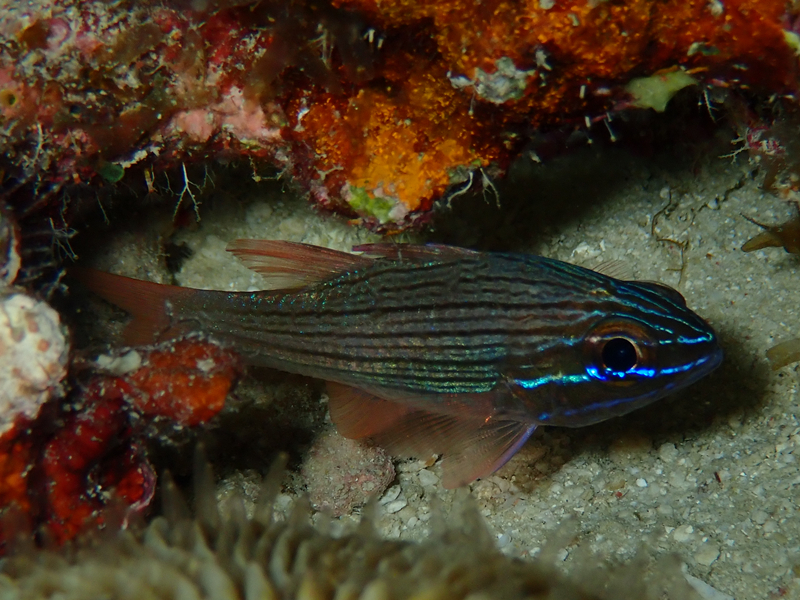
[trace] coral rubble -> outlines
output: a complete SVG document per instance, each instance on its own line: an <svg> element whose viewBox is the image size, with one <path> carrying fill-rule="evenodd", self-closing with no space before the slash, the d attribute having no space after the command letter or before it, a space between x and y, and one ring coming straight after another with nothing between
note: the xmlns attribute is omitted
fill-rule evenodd
<svg viewBox="0 0 800 600"><path fill-rule="evenodd" d="M381 448L345 438L331 429L317 436L302 465L301 474L305 482L313 509L330 512L335 517L351 514L355 508L364 504L372 497L381 495L395 478L396 474L392 459Z"/></svg>
<svg viewBox="0 0 800 600"><path fill-rule="evenodd" d="M58 313L45 303L30 296L19 290L12 289L0 291L0 437L13 428L17 419L33 420L37 415L41 407L58 389L59 384L66 374L68 347L66 337L61 325Z"/></svg>
<svg viewBox="0 0 800 600"><path fill-rule="evenodd" d="M164 346L130 351L119 357L104 357L90 369L89 381L76 383L67 395L65 382L68 347L56 313L46 304L17 291L5 297L0 312L0 355L3 359L0 371L0 407L2 411L2 430L0 434L0 511L7 516L20 513L57 545L64 543L86 529L107 523L106 509L111 501L124 507L124 520L148 507L155 491L155 475L144 453L143 425L159 417L179 425L201 425L221 409L240 368L236 358L212 343L196 338L178 341ZM0 550L13 534L5 520L0 525Z"/></svg>
<svg viewBox="0 0 800 600"><path fill-rule="evenodd" d="M129 515L148 508L155 489L155 475L141 447L144 441L140 421L162 417L179 425L199 425L214 416L222 407L232 384L239 372L237 358L203 339L186 339L154 348L131 351L115 360L105 357L98 368L106 373L95 375L80 391L76 400L82 407L66 418L57 432L46 442L39 464L34 462L34 468L39 467L49 483L45 500L45 526L56 542L61 543L71 539L85 528L105 523L104 510L111 494L127 508Z"/></svg>
<svg viewBox="0 0 800 600"><path fill-rule="evenodd" d="M641 0L622 3L591 1L573 5L547 0L468 2L453 0L432 3L362 0L283 2L240 1L143 3L60 0L56 2L9 3L0 8L0 143L4 151L4 197L20 202L23 187L31 203L57 204L64 186L120 181L128 171L147 174L149 187L167 165L212 157L246 157L268 161L294 176L319 205L359 216L370 226L394 230L416 222L454 185L466 186L502 172L533 129L562 126L579 128L610 119L615 111L634 106L661 109L677 90L692 84L790 94L797 88L797 19L784 2L744 0L697 2ZM192 185L184 166L181 199L191 195Z"/></svg>
<svg viewBox="0 0 800 600"><path fill-rule="evenodd" d="M222 408L229 390L242 370L235 356L207 340L191 338L111 356L102 356L94 364L75 354L59 314L48 303L17 284L22 263L18 229L12 210L0 210L0 554L15 535L14 518L25 520L38 537L61 545L85 529L107 524L107 506L121 506L124 520L148 507L155 491L155 475L143 450L143 425L162 418L178 426L193 426L207 422Z"/></svg>

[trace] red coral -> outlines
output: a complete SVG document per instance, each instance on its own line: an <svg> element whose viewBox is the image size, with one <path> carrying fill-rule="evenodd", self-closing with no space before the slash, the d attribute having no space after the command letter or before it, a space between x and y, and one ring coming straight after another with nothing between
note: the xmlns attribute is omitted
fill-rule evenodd
<svg viewBox="0 0 800 600"><path fill-rule="evenodd" d="M238 359L231 353L213 344L193 339L186 339L169 343L148 354L142 362L142 366L131 374L118 379L114 382L134 407L145 415L166 417L182 425L195 426L206 422L221 410L231 386L241 368Z"/></svg>
<svg viewBox="0 0 800 600"><path fill-rule="evenodd" d="M139 351L134 356L142 361L126 374L97 374L79 392L71 403L79 409L64 416L53 434L46 433L52 428L53 418L47 413L32 423L20 423L0 440L0 505L7 508L13 504L38 527L44 527L56 543L63 544L86 528L104 526L107 517L106 510L111 498L124 506L126 515L143 511L150 505L155 489L155 475L143 451L143 424L149 419L163 417L182 425L195 426L206 422L221 410L228 392L241 371L240 363L233 354L207 341L193 338ZM5 532L0 530L0 543L6 543Z"/></svg>
<svg viewBox="0 0 800 600"><path fill-rule="evenodd" d="M33 442L26 430L26 423L20 422L0 438L0 506L5 507L15 505L24 512L28 512L32 506L27 494L27 477L33 454Z"/></svg>
<svg viewBox="0 0 800 600"><path fill-rule="evenodd" d="M62 429L47 443L40 464L46 482L45 523L55 542L61 544L75 537L80 531L89 527L102 525L104 521L103 510L111 493L134 510L145 508L151 501L155 487L155 475L136 442L131 444L128 418L123 399L113 387L110 395L101 382L88 391L90 403L85 410L67 420Z"/></svg>

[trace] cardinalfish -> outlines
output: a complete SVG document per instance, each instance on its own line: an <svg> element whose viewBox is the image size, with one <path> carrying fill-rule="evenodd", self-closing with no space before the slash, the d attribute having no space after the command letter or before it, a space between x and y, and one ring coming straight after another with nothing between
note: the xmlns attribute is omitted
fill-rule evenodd
<svg viewBox="0 0 800 600"><path fill-rule="evenodd" d="M358 255L286 241L236 240L227 248L277 289L252 292L207 291L152 283L88 269L76 269L75 274L88 288L134 316L125 333L128 344L147 343L191 332L202 332L229 344L250 363L327 380L331 418L341 434L354 439L369 438L394 454L421 457L442 456L443 486L457 487L490 474L507 462L540 424L578 428L631 412L698 380L718 366L723 356L713 329L688 307L679 292L658 283L624 281L578 266L533 255L477 252L448 246L371 244L354 247Z"/></svg>

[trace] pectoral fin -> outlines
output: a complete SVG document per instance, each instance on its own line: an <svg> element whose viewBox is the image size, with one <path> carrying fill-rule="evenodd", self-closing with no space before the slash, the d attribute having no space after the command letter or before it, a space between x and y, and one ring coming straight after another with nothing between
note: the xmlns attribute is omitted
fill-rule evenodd
<svg viewBox="0 0 800 600"><path fill-rule="evenodd" d="M505 465L524 444L536 428L536 425L510 420L495 420L489 419L477 428L463 428L458 439L462 445L460 451L455 451L443 457L442 468L444 473L443 484L445 488L453 488L468 484L476 479L490 475Z"/></svg>
<svg viewBox="0 0 800 600"><path fill-rule="evenodd" d="M453 488L468 484L478 478L489 475L505 464L524 443L535 429L535 425L518 421L486 416L485 411L480 414L469 414L469 406L464 406L463 411L440 412L418 408L425 400L413 404L401 401L384 399L367 392L336 383L328 383L331 417L341 435L356 439L369 438L393 454L425 459L434 454L442 454L443 484L445 488Z"/></svg>

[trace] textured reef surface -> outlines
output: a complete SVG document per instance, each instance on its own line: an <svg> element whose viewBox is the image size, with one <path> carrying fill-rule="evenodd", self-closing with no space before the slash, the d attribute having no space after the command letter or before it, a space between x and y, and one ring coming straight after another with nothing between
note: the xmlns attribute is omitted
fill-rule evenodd
<svg viewBox="0 0 800 600"><path fill-rule="evenodd" d="M247 590L326 597L335 589L309 575L354 551L376 559L341 597L393 598L416 593L383 577L393 564L415 574L450 568L453 577L440 595L479 590L469 572L485 561L486 585L530 582L532 593L609 598L621 590L686 598L685 580L704 598L772 599L800 594L800 543L797 398L800 325L797 204L800 185L800 116L795 98L800 37L797 4L774 0L686 1L486 2L167 0L161 2L35 1L0 3L0 490L0 552L13 551L18 559L1 563L0 590L32 598L92 581L112 596L122 580L159 594L172 584L212 597ZM443 490L438 462L397 461L378 448L344 440L332 430L320 382L243 366L233 351L198 335L154 346L121 349L117 340L126 317L71 286L65 272L73 261L154 282L227 290L258 290L264 282L224 250L236 238L288 239L342 250L381 239L443 242L477 249L530 252L588 266L617 261L636 279L673 285L720 334L727 361L711 378L638 414L579 430L544 428L500 472L469 486L487 525L458 532L434 528L435 515L456 510L458 495ZM221 475L216 495L251 498L277 452L290 452L288 475L269 498L282 523L206 510L191 522L172 498L161 519L155 498L165 468L185 483L198 438ZM607 563L635 561L621 575L586 575L586 558L595 552ZM347 544L329 532L354 526L372 496L379 510ZM308 495L316 530L287 508ZM84 551L99 530L127 529L121 538ZM214 565L212 579L199 582L195 560ZM575 589L582 576L616 584ZM253 540L276 550L268 568ZM654 564L671 576L645 586ZM151 580L130 579L137 565L150 570ZM567 540L558 533L573 518L577 529Z"/></svg>
<svg viewBox="0 0 800 600"><path fill-rule="evenodd" d="M295 598L302 600L345 599L395 600L414 599L501 598L505 600L599 600L623 597L633 600L702 600L702 596L683 578L676 557L601 568L595 557L583 556L580 569L566 576L555 568L559 541L553 540L538 560L525 562L508 558L498 550L474 505L461 499L458 509L435 515L434 531L422 543L383 539L374 526L373 517L365 514L357 528L333 533L330 523L311 524L309 506L301 501L279 510L280 468L266 479L256 504L248 510L241 496L232 496L218 506L210 471L201 467L196 472L194 515L186 506L171 479L164 484L164 516L153 520L147 527L108 536L76 551L32 554L21 550L6 563L0 586L2 597L17 600L52 598L71 600L100 597L110 600L164 598L222 600Z"/></svg>
<svg viewBox="0 0 800 600"><path fill-rule="evenodd" d="M140 2L61 1L5 4L0 10L0 115L5 195L34 190L36 203L58 203L63 188L147 177L148 188L171 187L188 203L195 192L185 165L210 157L268 162L294 178L317 205L359 217L372 228L395 230L425 219L435 200L466 186L490 184L528 144L532 133L555 128L614 138L613 120L631 106L664 111L669 98L685 86L700 85L709 104L719 92L747 90L776 95L792 94L796 89L798 36L794 8L779 0L587 2L571 4L547 0L470 2L276 1L250 2L243 0ZM70 218L53 210L57 227Z"/></svg>

